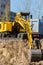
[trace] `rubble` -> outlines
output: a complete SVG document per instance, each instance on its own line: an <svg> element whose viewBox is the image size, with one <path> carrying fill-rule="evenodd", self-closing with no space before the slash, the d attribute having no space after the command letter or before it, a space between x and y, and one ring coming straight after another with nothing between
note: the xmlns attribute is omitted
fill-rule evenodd
<svg viewBox="0 0 43 65"><path fill-rule="evenodd" d="M18 39L20 40L14 41L6 42L6 39L5 41L0 43L0 65L29 65L28 50L29 48L28 47L26 42L25 44L22 40Z"/></svg>
<svg viewBox="0 0 43 65"><path fill-rule="evenodd" d="M23 40L19 39L18 40L14 39L5 39L4 41L4 39L0 41L0 65L43 65L43 61L35 62L31 62L31 52L30 54L31 49L29 49L28 44L28 42L24 42Z"/></svg>

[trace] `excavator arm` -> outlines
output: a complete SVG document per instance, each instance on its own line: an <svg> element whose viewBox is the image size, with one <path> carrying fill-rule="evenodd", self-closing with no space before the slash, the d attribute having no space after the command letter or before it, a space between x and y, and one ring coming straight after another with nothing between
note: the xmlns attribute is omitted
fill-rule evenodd
<svg viewBox="0 0 43 65"><path fill-rule="evenodd" d="M32 32L30 24L30 21L27 21L21 17L17 16L16 15L14 24L17 23L20 25L21 28L22 26L23 32L26 32L28 37L28 44L31 49L32 45ZM20 31L22 30L20 29L19 27Z"/></svg>

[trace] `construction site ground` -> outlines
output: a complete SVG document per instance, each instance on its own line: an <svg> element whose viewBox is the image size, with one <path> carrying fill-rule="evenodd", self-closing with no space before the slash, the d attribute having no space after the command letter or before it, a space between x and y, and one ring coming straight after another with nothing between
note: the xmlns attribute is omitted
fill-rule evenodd
<svg viewBox="0 0 43 65"><path fill-rule="evenodd" d="M30 50L32 49L29 49L28 44L29 43L20 39L11 38L7 38L3 39L5 38L1 39L0 37L0 65L43 65L43 61L36 62L32 62L30 61L31 55ZM43 39L41 40L42 46L43 49Z"/></svg>

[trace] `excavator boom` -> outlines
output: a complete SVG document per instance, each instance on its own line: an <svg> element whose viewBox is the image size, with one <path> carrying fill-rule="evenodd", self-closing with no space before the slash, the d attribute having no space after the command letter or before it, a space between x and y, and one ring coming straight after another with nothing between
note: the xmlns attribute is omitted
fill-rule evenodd
<svg viewBox="0 0 43 65"><path fill-rule="evenodd" d="M32 32L30 24L30 21L28 21L24 19L19 15L21 14L19 14L15 17L15 21L14 24L17 23L22 27L24 33L25 32L26 32L28 37L28 42L31 49L32 46ZM20 30L21 33L21 28L19 28Z"/></svg>

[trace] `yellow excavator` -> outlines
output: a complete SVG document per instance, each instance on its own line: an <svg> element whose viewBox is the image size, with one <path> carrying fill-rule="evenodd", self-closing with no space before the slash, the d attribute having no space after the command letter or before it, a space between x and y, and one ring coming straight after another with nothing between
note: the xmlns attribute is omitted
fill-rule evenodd
<svg viewBox="0 0 43 65"><path fill-rule="evenodd" d="M29 46L31 49L32 45L32 32L30 24L30 21L28 21L24 19L21 17L21 13L17 13L15 18L14 21L15 22L6 21L0 22L0 33L2 37L8 35L8 32L10 36L11 35L14 33L18 33L16 34L22 33L26 33L28 37Z"/></svg>

